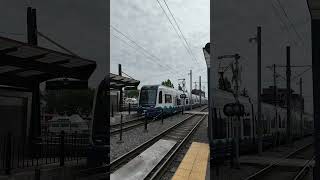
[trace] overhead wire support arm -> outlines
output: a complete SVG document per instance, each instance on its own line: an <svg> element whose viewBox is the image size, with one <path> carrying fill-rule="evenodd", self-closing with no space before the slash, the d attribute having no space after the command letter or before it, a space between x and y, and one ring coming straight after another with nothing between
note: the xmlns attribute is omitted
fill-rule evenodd
<svg viewBox="0 0 320 180"><path fill-rule="evenodd" d="M55 45L60 48L72 55L78 57L80 57L68 49L64 47L47 36L42 33L38 31L37 30L37 34L47 40Z"/></svg>

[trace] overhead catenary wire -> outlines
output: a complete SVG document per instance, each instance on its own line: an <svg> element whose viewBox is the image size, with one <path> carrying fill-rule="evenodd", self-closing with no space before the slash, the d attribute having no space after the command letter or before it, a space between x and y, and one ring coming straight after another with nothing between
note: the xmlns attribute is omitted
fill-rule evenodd
<svg viewBox="0 0 320 180"><path fill-rule="evenodd" d="M42 33L38 31L37 30L37 34L53 44L62 49L70 54L74 56L79 57L78 55L74 53L70 50L61 45L52 39Z"/></svg>
<svg viewBox="0 0 320 180"><path fill-rule="evenodd" d="M198 61L193 52L190 46L183 33L182 32L182 31L179 25L176 20L176 19L173 14L166 1L167 0L163 0L166 6L169 11L169 12L171 15L178 29L181 34L181 35L190 51L196 61Z"/></svg>
<svg viewBox="0 0 320 180"><path fill-rule="evenodd" d="M109 26L128 40L137 47L145 54L146 54L152 59L156 61L151 61L156 63L162 67L167 68L167 70L172 70L173 74L173 75L180 74L180 72L178 72L174 69L167 65L163 65L160 63L157 62L162 62L162 60L157 57L149 52L143 47L133 40L127 35L122 32L118 29L111 25ZM133 48L133 47L129 45L130 44L123 40L121 41L126 42L126 44ZM118 37L116 37L118 36L112 35L119 39L122 39ZM134 49L136 49L135 47Z"/></svg>
<svg viewBox="0 0 320 180"><path fill-rule="evenodd" d="M273 8L273 10L275 13L275 14L277 17L281 22L288 34L290 34L290 28L288 26L281 17L278 11L273 2L272 0L271 3L271 4ZM294 44L297 45L298 45L297 41L295 40L293 40Z"/></svg>
<svg viewBox="0 0 320 180"><path fill-rule="evenodd" d="M159 61L155 59L149 55L144 51L139 48L140 47L134 46L130 44L126 41L119 37L111 33L111 35L118 39L122 42L134 49L136 50L147 58L146 60L152 63L154 63L160 66L164 69L168 71L169 71L171 67L167 66L169 65L164 65L158 62ZM174 73L170 72L170 74L175 76L177 72L174 71L174 69L171 70L175 72ZM128 54L130 54L126 51L124 51Z"/></svg>
<svg viewBox="0 0 320 180"><path fill-rule="evenodd" d="M306 56L307 51L308 53L309 47L308 49L305 45L305 40L302 35L298 32L296 28L289 17L289 16L283 5L280 0L276 0L278 5L277 5L281 10L291 27L292 28L288 27L287 23L284 22L280 16L276 8L275 7L273 2L274 0L271 1L271 2L274 9L274 12L278 13L276 14L277 16L280 20L285 26L288 33L288 34L292 34L290 33L290 29L292 29L302 44L303 46L303 53L305 58ZM294 43L297 47L298 43L296 40L293 40Z"/></svg>
<svg viewBox="0 0 320 180"><path fill-rule="evenodd" d="M0 31L0 34L12 35L19 36L26 36L24 35L26 34L22 33L8 32Z"/></svg>
<svg viewBox="0 0 320 180"><path fill-rule="evenodd" d="M147 57L147 59L145 59L151 63L155 63L157 65L161 66L163 69L168 70L167 67L166 67L159 63L155 61L150 60L153 59L149 57L142 52L138 49L137 49L133 46L128 43L122 39L112 34L111 35L115 37L124 43L132 48L137 50L137 52L139 52L143 55ZM175 77L175 74L171 73L165 72L165 74L174 75ZM126 54L131 55L126 51L123 52L128 53ZM117 64L116 62L115 64ZM149 75L148 77L150 77Z"/></svg>
<svg viewBox="0 0 320 180"><path fill-rule="evenodd" d="M310 67L301 73L292 78L292 80L296 80L297 78L301 76L313 68L311 67Z"/></svg>
<svg viewBox="0 0 320 180"><path fill-rule="evenodd" d="M279 6L280 7L282 11L289 23L292 28L296 34L297 36L302 42L304 45L304 40L298 32L292 22L287 13L280 0L275 0L278 2Z"/></svg>
<svg viewBox="0 0 320 180"><path fill-rule="evenodd" d="M164 9L159 1L160 0L156 0L159 5L159 6L162 10L166 17L170 23L175 32L181 41L183 45L191 57L192 58L194 58L192 54L184 42L183 38L182 38L173 24L173 23Z"/></svg>

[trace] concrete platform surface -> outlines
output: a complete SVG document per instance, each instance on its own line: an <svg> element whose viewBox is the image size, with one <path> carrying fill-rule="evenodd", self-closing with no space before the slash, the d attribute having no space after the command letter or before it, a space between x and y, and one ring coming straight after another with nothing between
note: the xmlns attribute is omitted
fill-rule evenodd
<svg viewBox="0 0 320 180"><path fill-rule="evenodd" d="M152 170L161 160L173 147L176 143L176 141L169 140L165 140L161 139L146 150L116 171L112 174L111 173L110 179L113 180L143 180Z"/></svg>
<svg viewBox="0 0 320 180"><path fill-rule="evenodd" d="M173 177L172 180L205 180L207 175L208 162L209 156L209 145L205 143L203 143L193 142L184 157Z"/></svg>

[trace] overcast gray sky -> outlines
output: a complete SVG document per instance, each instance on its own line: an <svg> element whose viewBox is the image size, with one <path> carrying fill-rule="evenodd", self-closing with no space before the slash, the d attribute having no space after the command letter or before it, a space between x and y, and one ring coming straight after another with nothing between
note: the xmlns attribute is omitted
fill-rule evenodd
<svg viewBox="0 0 320 180"><path fill-rule="evenodd" d="M117 73L117 64L122 64L124 72L141 81L141 84L158 84L162 81L169 78L177 85L177 78L187 78L187 88L189 83L188 69L192 68L194 72L194 80L198 81L199 74L203 77L203 81L207 82L206 78L205 63L202 48L210 40L210 11L209 0L166 0L166 1L177 20L198 61L190 57L179 38L159 6L156 0L147 1L143 0L111 0L111 25L115 27L161 60L161 63L173 68L178 72L172 73L169 68L162 68L151 60L117 38L120 38L130 44L130 42L111 27L111 72ZM311 65L310 21L306 2L299 0L244 0L240 1L236 0L211 0L214 4L214 16L211 20L214 26L212 30L215 35L211 38L215 45L214 56L237 53L241 55L240 63L242 67L242 87L249 89L249 95L255 98L257 87L256 43L249 43L248 39L256 35L256 29L258 25L262 26L262 72L263 88L272 85L272 72L265 67L274 63L284 65L286 61L286 45L291 45L291 65ZM303 75L303 88L306 104L306 110L312 113L312 83L311 70ZM306 68L292 69L292 78L306 69ZM298 81L292 81L292 88L299 93ZM278 81L278 86L285 87L285 81L280 77ZM278 68L278 73L285 77L285 69ZM158 1L166 8L163 0Z"/></svg>
<svg viewBox="0 0 320 180"><path fill-rule="evenodd" d="M213 25L213 37L211 37L215 45L215 61L217 62L217 56L228 54L239 53L242 57L240 62L243 67L242 79L243 81L242 87L248 88L250 96L255 97L257 93L257 78L256 43L249 43L248 39L256 35L256 28L259 24L262 28L262 87L273 85L272 72L265 67L274 64L286 65L286 46L291 45L291 65L312 65L311 52L310 19L306 1L296 0L262 0L258 1L252 0L242 0L241 2L236 0L228 0L220 1L216 0L214 3L214 17L210 20ZM303 93L306 103L306 111L311 112L313 108L312 103L312 71L310 70L302 76L303 80ZM294 80L293 77L307 69L305 68L292 68L292 87L295 92L299 93L298 78ZM278 78L278 86L285 88L286 82L283 78ZM276 71L285 78L285 68L280 68Z"/></svg>
<svg viewBox="0 0 320 180"><path fill-rule="evenodd" d="M100 0L89 1L85 0L56 0L52 1L34 0L2 0L0 8L0 36L7 37L25 42L27 41L26 30L26 19L27 7L31 5L33 7L37 9L37 16L38 30L56 41L68 49L80 56L97 62L97 68L89 81L89 85L94 86L100 81L101 81L107 70L106 43L107 45L105 27L106 29L106 0ZM64 52L63 51L40 37L38 37L39 42L39 46L42 46Z"/></svg>
<svg viewBox="0 0 320 180"><path fill-rule="evenodd" d="M160 84L163 80L170 79L177 88L179 78L186 78L186 87L189 92L189 78L188 74L191 68L193 71L193 81L199 81L200 74L203 82L207 82L206 77L206 66L202 49L206 43L210 41L210 11L209 0L166 0L167 3L187 41L195 57L194 59L184 47L183 42L175 32L172 26L156 0L111 0L111 25L125 34L157 58L148 58L147 56L117 38L121 38L128 43L131 43L115 30L111 27L111 72L118 73L117 64L122 64L123 71L136 79L141 80L141 85L152 84ZM159 0L162 6L165 10L170 18L170 14L163 0ZM131 46L136 47L132 42ZM207 89L207 85L203 83L203 84ZM158 64L160 64L166 67L162 67ZM170 20L174 23L174 19Z"/></svg>

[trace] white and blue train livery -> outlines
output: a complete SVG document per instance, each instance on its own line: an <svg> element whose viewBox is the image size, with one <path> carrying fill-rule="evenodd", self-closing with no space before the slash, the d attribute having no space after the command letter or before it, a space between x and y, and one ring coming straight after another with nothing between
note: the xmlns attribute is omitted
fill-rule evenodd
<svg viewBox="0 0 320 180"><path fill-rule="evenodd" d="M190 101L188 93L184 93L183 91L161 85L146 85L141 88L139 96L139 102L138 113L144 113L147 117L152 117L156 116L162 112L166 115L173 114L182 110L185 104L185 109L189 109L191 105L199 104L200 102L200 96L192 94L192 104L190 104ZM201 103L206 105L207 101L205 97L201 97ZM180 94L186 94L187 97L184 99L180 98Z"/></svg>

